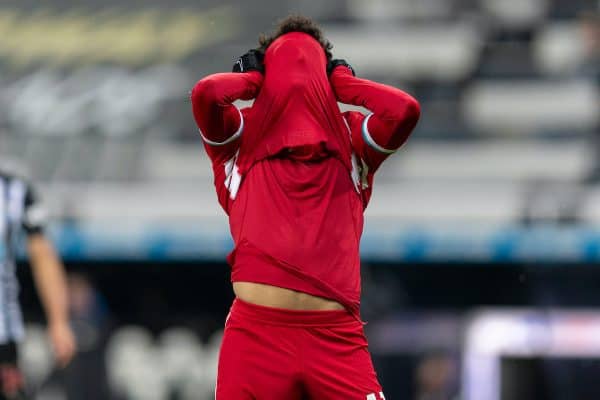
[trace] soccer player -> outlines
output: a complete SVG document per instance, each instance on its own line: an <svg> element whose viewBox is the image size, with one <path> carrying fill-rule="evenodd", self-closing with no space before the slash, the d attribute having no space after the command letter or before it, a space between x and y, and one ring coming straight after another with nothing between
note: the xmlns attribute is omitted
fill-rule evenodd
<svg viewBox="0 0 600 400"><path fill-rule="evenodd" d="M233 288L236 296L226 323L219 361L216 400L282 400L307 399L330 400L384 400L384 395L373 367L359 312L360 290L359 242L363 227L363 212L370 198L374 174L385 159L402 145L416 125L420 112L419 103L404 91L356 77L352 68L344 60L332 60L331 46L311 18L292 16L283 20L271 36L260 36L258 49L249 51L234 64L234 72L211 75L197 82L191 93L193 113L212 163L218 200L228 216L235 247L227 259L232 268ZM365 107L371 113L341 112L336 101ZM239 110L233 101L254 99L252 107Z"/></svg>
<svg viewBox="0 0 600 400"><path fill-rule="evenodd" d="M68 322L65 277L64 269L51 244L44 234L44 212L31 186L23 179L0 169L0 271L2 278L0 282L0 400L21 400L26 398L23 379L17 365L17 345L24 335L23 322L18 299L19 286L16 275L16 255L18 239L23 230L27 236L27 247L34 280L47 316L49 337L58 365L65 366L73 356L75 349L74 337Z"/></svg>

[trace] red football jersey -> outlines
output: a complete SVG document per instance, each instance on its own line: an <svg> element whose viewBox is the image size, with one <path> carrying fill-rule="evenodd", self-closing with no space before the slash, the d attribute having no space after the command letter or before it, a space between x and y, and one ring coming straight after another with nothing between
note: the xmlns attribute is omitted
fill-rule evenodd
<svg viewBox="0 0 600 400"><path fill-rule="evenodd" d="M235 247L228 260L232 268L232 280L262 283L291 289L338 301L357 316L360 302L360 270L359 247L363 226L363 212L370 198L374 174L384 159L399 148L413 129L419 117L419 105L411 96L397 89L355 77L347 67L339 66L327 77L325 55L318 42L308 35L294 32L281 36L269 46L265 56L265 76L257 72L215 74L200 80L191 92L194 115L212 162L219 202L228 215ZM358 112L341 113L336 101L363 106L373 113L366 116ZM255 99L253 107L239 110L231 103L238 99Z"/></svg>

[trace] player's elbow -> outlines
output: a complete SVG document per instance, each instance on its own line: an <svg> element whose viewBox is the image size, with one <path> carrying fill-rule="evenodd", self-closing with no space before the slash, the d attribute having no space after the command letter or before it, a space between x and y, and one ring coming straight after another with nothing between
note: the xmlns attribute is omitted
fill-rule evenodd
<svg viewBox="0 0 600 400"><path fill-rule="evenodd" d="M190 94L190 99L193 105L204 105L208 104L213 103L217 100L218 96L217 86L213 79L209 76L197 82L193 88Z"/></svg>
<svg viewBox="0 0 600 400"><path fill-rule="evenodd" d="M404 119L405 119L407 125L417 126L416 125L420 118L421 112L421 108L419 103L416 99L411 96L407 96L407 99L405 107L405 115Z"/></svg>
<svg viewBox="0 0 600 400"><path fill-rule="evenodd" d="M392 148L397 148L401 147L412 133L420 117L421 111L419 102L412 97L407 95L407 97L403 105L402 110L396 118L391 120L389 128L395 133L391 136L389 145Z"/></svg>
<svg viewBox="0 0 600 400"><path fill-rule="evenodd" d="M381 118L396 125L405 127L410 126L415 126L420 118L421 112L420 104L415 98L404 92L389 102L394 106L389 108L387 112L382 113Z"/></svg>
<svg viewBox="0 0 600 400"><path fill-rule="evenodd" d="M421 108L419 102L411 96L407 95L403 100L402 107L399 107L397 116L393 118L395 130L394 130L401 139L396 139L402 143L403 143L413 131L419 120L421 113Z"/></svg>

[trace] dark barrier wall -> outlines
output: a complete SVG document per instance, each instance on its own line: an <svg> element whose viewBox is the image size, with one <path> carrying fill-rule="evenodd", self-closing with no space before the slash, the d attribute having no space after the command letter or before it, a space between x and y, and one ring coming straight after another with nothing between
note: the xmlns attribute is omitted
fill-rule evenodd
<svg viewBox="0 0 600 400"><path fill-rule="evenodd" d="M600 306L600 298L593 284L597 267L593 265L567 265L435 264L406 265L390 264L363 265L363 318L368 321L367 332L380 321L393 319L397 316L411 314L416 317L432 313L449 312L461 317L479 306L540 306L587 307ZM172 326L183 326L191 328L205 341L215 332L222 329L227 310L233 298L229 277L229 269L225 264L121 262L69 263L68 270L72 276L86 276L102 298L106 309L108 334L123 325L142 325L156 334ZM374 361L388 398L414 398L419 375L425 367L423 359L436 359L435 348L428 354L414 353L410 354L400 351L382 352L375 346ZM20 269L24 310L29 321L42 321L41 314L28 269L24 263ZM456 348L452 358L460 363L460 349ZM444 357L449 354L446 350L440 354Z"/></svg>
<svg viewBox="0 0 600 400"><path fill-rule="evenodd" d="M589 265L465 264L372 264L363 266L363 315L367 318L374 308L385 308L388 313L408 309L468 309L479 306L600 306L600 296L592 283L597 278L598 266ZM210 264L194 262L160 263L138 262L86 262L66 264L69 272L86 275L105 298L109 308L118 321L125 323L140 323L160 329L162 324L170 324L210 316L222 321L233 298L230 282L229 267L225 264ZM35 317L40 315L27 264L22 263L19 270L22 287L21 295L26 314Z"/></svg>

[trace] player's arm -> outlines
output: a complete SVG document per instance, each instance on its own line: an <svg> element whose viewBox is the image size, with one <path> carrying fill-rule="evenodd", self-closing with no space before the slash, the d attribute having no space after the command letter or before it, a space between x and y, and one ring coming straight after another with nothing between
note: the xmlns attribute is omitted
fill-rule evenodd
<svg viewBox="0 0 600 400"><path fill-rule="evenodd" d="M194 87L191 92L191 99L194 117L204 140L208 145L221 146L231 142L241 135L243 128L243 120L241 112L232 103L237 100L250 100L257 96L263 81L262 66L262 60L257 59L255 54L251 51L241 57L234 65L234 73L217 73L201 79Z"/></svg>
<svg viewBox="0 0 600 400"><path fill-rule="evenodd" d="M75 352L76 347L74 337L69 324L66 281L64 268L51 243L45 236L43 228L43 213L31 189L28 189L26 196L24 228L27 234L27 246L32 273L36 287L48 321L48 334L58 363L62 366L68 364Z"/></svg>
<svg viewBox="0 0 600 400"><path fill-rule="evenodd" d="M364 107L372 112L363 120L361 136L352 139L358 143L362 154L372 169L376 169L386 157L393 153L405 142L416 125L420 116L420 106L416 99L400 89L371 81L355 77L351 68L343 64L334 67L330 75L330 81L336 97L340 102Z"/></svg>

